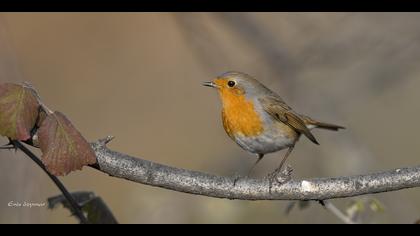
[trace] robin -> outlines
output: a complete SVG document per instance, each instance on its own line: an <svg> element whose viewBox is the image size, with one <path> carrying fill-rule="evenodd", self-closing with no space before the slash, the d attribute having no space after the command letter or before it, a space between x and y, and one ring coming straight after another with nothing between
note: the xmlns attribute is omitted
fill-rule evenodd
<svg viewBox="0 0 420 236"><path fill-rule="evenodd" d="M278 176L286 160L291 153L296 143L302 134L315 144L320 145L310 130L315 128L319 128L336 131L345 127L337 125L321 122L296 112L284 102L280 96L249 75L241 72L226 72L210 82L203 83L204 86L215 88L218 90L222 103L222 116L223 126L228 136L236 142L240 147L249 152L257 155L258 158L248 173L262 160L265 154L282 150L287 148L287 151L282 160L279 166L271 175L272 178ZM280 182L279 178L276 179Z"/></svg>

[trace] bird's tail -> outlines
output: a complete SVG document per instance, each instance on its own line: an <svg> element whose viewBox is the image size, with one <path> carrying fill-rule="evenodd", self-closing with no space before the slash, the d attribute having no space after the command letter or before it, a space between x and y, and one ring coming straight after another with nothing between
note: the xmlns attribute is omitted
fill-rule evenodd
<svg viewBox="0 0 420 236"><path fill-rule="evenodd" d="M316 128L320 128L334 131L338 131L340 129L345 129L345 127L333 124L320 122L315 122L312 124L316 126Z"/></svg>
<svg viewBox="0 0 420 236"><path fill-rule="evenodd" d="M340 129L345 129L345 127L338 125L328 123L320 122L309 117L303 115L304 121L305 123L313 128L318 128L330 130L334 131L338 131Z"/></svg>

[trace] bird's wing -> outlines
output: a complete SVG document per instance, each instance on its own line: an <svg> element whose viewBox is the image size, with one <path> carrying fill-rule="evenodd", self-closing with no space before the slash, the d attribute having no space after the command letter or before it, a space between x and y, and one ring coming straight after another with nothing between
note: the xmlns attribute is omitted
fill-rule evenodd
<svg viewBox="0 0 420 236"><path fill-rule="evenodd" d="M272 116L276 121L282 122L286 124L292 128L297 132L303 134L315 144L319 144L315 138L307 127L303 119L296 113L278 96L273 95L264 97L258 99L262 106L265 112Z"/></svg>

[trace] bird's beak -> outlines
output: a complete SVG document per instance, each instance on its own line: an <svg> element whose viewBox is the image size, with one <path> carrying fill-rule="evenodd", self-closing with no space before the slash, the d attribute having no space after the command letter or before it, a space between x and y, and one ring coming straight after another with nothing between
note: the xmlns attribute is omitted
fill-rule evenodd
<svg viewBox="0 0 420 236"><path fill-rule="evenodd" d="M219 87L213 82L205 82L201 85L209 87L215 88Z"/></svg>

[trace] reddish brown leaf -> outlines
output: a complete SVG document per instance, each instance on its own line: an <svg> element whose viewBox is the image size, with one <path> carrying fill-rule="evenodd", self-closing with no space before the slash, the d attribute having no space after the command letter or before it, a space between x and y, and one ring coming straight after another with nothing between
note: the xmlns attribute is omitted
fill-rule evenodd
<svg viewBox="0 0 420 236"><path fill-rule="evenodd" d="M34 127L38 114L39 103L31 90L20 85L9 83L4 84L0 84L0 135L2 135L17 140L26 140L30 138L30 130Z"/></svg>
<svg viewBox="0 0 420 236"><path fill-rule="evenodd" d="M72 124L61 112L55 112L52 114L47 116L43 122L38 132L39 143L42 153L42 160L47 169L54 175L66 175L70 172L76 170L81 170L83 166L96 163L96 157L94 152L90 145Z"/></svg>
<svg viewBox="0 0 420 236"><path fill-rule="evenodd" d="M41 127L41 126L43 122L46 119L47 115L47 114L42 108L39 112L38 118L36 124L37 127Z"/></svg>

